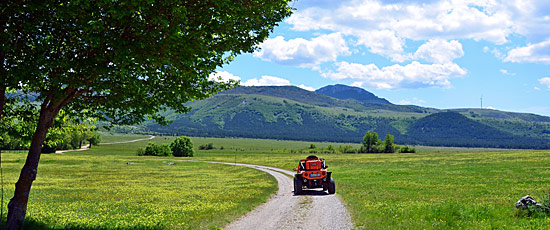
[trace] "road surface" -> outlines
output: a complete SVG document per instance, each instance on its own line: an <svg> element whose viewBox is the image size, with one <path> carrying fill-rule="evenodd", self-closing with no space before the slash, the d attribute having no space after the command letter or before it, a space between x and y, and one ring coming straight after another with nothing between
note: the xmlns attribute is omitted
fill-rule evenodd
<svg viewBox="0 0 550 230"><path fill-rule="evenodd" d="M321 190L305 190L305 195L293 196L293 180L290 176L294 176L293 172L281 169L271 167L237 163L217 162L207 162L249 167L266 172L275 177L278 182L278 192L264 204L259 206L244 216L226 226L224 229L228 230L255 229L311 229L353 229L350 216L342 202L334 195L329 195L325 192ZM338 183L336 180L336 192L338 192Z"/></svg>

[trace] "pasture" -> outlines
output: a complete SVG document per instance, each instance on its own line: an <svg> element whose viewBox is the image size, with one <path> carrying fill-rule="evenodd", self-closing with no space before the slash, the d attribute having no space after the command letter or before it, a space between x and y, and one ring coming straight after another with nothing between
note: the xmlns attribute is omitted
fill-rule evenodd
<svg viewBox="0 0 550 230"><path fill-rule="evenodd" d="M64 229L69 228L92 229L188 229L221 227L265 201L276 189L276 181L265 173L246 168L223 165L178 161L182 158L135 157L137 148L145 146L148 141L130 143L94 146L91 150L61 154L42 154L37 180L33 185L27 216L27 226L41 229ZM346 204L358 229L538 229L550 227L550 216L529 214L515 210L514 203L527 193L539 201L550 196L550 151L499 151L488 149L432 148L416 147L421 153L409 154L317 154L325 159L336 180L337 194ZM326 143L228 138L198 138L192 138L197 150L192 160L204 160L247 163L272 166L290 170L296 166L298 160L305 158L304 154L294 154L289 150L304 149L313 143L319 148L326 148L329 144L337 147L340 143ZM7 203L13 192L13 186L24 161L25 153L2 152L2 163L4 174L4 215L6 215ZM170 143L173 137L158 137L150 141L161 144ZM115 135L107 139L112 142L148 136L119 137ZM199 145L213 143L214 150L198 150Z"/></svg>

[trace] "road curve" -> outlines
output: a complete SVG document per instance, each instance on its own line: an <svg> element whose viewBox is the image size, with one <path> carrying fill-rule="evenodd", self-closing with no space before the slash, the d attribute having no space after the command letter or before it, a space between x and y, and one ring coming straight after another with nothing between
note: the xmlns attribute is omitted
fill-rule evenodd
<svg viewBox="0 0 550 230"><path fill-rule="evenodd" d="M259 206L244 216L224 227L225 230L242 229L336 229L352 229L352 224L350 216L342 202L334 195L327 195L327 193L320 190L306 191L305 195L293 196L293 179L287 175L294 176L293 172L277 168L264 166L237 163L217 162L203 161L210 163L214 163L243 166L252 168L266 172L275 177L278 182L278 192L264 204Z"/></svg>

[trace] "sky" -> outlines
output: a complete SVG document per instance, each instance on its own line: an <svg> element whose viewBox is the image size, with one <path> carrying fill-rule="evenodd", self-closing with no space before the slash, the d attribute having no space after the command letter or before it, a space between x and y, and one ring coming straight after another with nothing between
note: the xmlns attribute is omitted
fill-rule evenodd
<svg viewBox="0 0 550 230"><path fill-rule="evenodd" d="M293 85L309 90L315 90L327 85L342 84L360 87L395 104L409 104L440 109L455 108L481 108L538 114L550 117L550 0L510 0L506 1L490 0L441 1L389 0L381 1L359 0L298 0L291 3L295 9L294 13L278 25L266 41L259 45L259 50L253 53L240 55L232 62L219 69L212 77L240 80L242 85L250 86L281 85Z"/></svg>

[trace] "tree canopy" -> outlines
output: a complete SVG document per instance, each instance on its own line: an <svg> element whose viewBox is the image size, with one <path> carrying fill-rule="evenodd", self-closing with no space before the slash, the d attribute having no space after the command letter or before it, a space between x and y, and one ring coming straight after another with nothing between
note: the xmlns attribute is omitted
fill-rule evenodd
<svg viewBox="0 0 550 230"><path fill-rule="evenodd" d="M7 229L20 229L24 219L30 188L36 176L41 149L49 129L62 108L71 117L93 117L119 124L132 124L150 117L163 125L167 121L157 113L171 107L180 113L190 110L183 104L187 101L206 98L220 91L235 86L237 82L218 82L207 79L218 68L229 62L238 54L254 51L258 44L264 40L278 23L291 14L290 0L217 0L201 1L145 0L47 1L1 1L0 8L0 113L0 120L8 97L7 92L14 91L37 95L35 99L40 106L40 112L27 159L16 186L15 195L10 201L7 225Z"/></svg>

